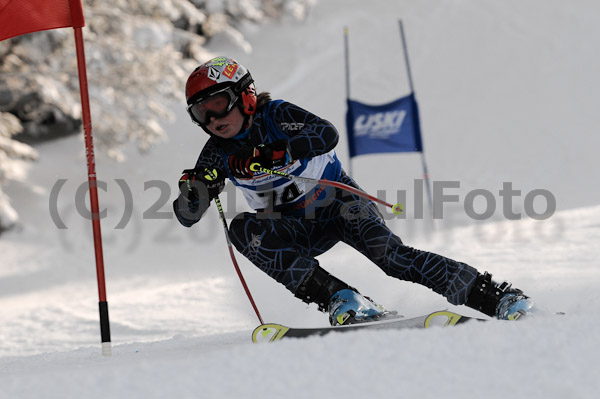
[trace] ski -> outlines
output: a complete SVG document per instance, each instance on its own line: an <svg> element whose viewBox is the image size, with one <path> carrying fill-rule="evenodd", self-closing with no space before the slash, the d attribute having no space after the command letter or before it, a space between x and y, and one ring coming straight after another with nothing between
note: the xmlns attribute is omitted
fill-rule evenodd
<svg viewBox="0 0 600 399"><path fill-rule="evenodd" d="M361 329L383 329L428 328L435 326L452 326L472 320L485 321L484 319L479 319L465 316L452 312L444 310L445 311L437 311L430 314L407 319L401 318L386 319L384 320L343 326L314 328L295 328L273 323L260 325L252 332L252 341L256 343L277 341L282 339L293 338L303 338L313 336L321 336L333 332L344 332L355 331Z"/></svg>

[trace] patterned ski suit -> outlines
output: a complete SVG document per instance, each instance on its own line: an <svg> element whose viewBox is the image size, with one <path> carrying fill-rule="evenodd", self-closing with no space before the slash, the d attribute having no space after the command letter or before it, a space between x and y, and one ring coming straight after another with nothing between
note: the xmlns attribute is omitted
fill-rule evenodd
<svg viewBox="0 0 600 399"><path fill-rule="evenodd" d="M278 100L268 103L254 115L252 126L232 139L226 140L212 136L200 154L196 167L220 168L243 193L247 201L256 213L244 212L235 217L230 225L229 235L237 250L268 275L294 293L303 279L319 263L315 258L341 241L355 248L392 277L421 284L446 297L449 302L456 305L464 304L477 275L476 268L435 254L408 247L386 226L383 217L373 202L339 189L294 182L284 178L263 174L256 175L250 179L240 179L232 176L227 163L227 157L241 147L252 147L282 139L288 140L292 161L279 169L293 175L338 181L358 188L357 184L343 170L333 149L338 141L338 133L331 123L291 103ZM208 201L201 202L196 220L186 219L176 200L174 204L175 214L184 226L192 226L205 212L209 205Z"/></svg>

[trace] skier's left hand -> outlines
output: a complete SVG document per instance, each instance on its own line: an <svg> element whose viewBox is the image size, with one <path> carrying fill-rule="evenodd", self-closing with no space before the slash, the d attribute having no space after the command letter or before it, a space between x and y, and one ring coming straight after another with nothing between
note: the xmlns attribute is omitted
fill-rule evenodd
<svg viewBox="0 0 600 399"><path fill-rule="evenodd" d="M289 154L289 150L287 141L282 139L269 144L262 144L257 147L248 147L242 148L237 151L228 157L228 162L231 172L235 177L242 178L251 178L255 172L250 171L250 166L255 163L259 163L262 167L270 169L279 166L283 166L289 162L291 158Z"/></svg>

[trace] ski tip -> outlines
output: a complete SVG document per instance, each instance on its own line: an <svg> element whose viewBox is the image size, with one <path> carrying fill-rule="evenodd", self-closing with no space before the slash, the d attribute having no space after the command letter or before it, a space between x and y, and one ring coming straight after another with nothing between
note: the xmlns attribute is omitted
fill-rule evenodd
<svg viewBox="0 0 600 399"><path fill-rule="evenodd" d="M286 334L289 329L290 328L279 324L272 324L263 324L255 328L252 334L252 340L254 343L269 342L276 341L282 338Z"/></svg>
<svg viewBox="0 0 600 399"><path fill-rule="evenodd" d="M445 327L451 325L455 325L462 317L461 315L448 311L438 311L430 314L426 319L424 324L425 328L429 328L435 326L441 326Z"/></svg>
<svg viewBox="0 0 600 399"><path fill-rule="evenodd" d="M433 312L428 315L425 321L424 326L425 328L429 328L435 326L443 326L441 327L453 326L457 324L463 323L470 320L485 321L487 320L482 319L464 316L447 310Z"/></svg>

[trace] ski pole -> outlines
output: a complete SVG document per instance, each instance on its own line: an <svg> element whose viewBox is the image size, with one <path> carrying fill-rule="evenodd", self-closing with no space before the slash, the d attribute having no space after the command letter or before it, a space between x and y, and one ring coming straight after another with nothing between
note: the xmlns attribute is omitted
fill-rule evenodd
<svg viewBox="0 0 600 399"><path fill-rule="evenodd" d="M229 236L229 232L226 219L224 213L220 200L217 195L214 200L218 210L220 219L222 223L231 259L238 276L249 300L259 320L260 324L265 324L261 316L253 298L243 276L234 254L233 247L232 243ZM211 172L213 171L207 170L210 177L214 179L216 176Z"/></svg>
<svg viewBox="0 0 600 399"><path fill-rule="evenodd" d="M224 230L229 251L232 262L240 280L250 302L259 320L260 324L264 324L263 320L255 303L241 271L238 264L233 251L233 246L229 237L229 233L227 224L223 210L220 200L217 195L215 199L215 203L218 209L221 221L223 225Z"/></svg>
<svg viewBox="0 0 600 399"><path fill-rule="evenodd" d="M333 187L341 189L370 200L390 208L394 214L399 215L404 211L402 204L398 203L393 205L352 186L339 182L322 179L316 179L292 175L287 173L262 167L259 163L252 163L250 166L250 170L254 172L262 172L267 174L280 176L288 179L294 181Z"/></svg>
<svg viewBox="0 0 600 399"><path fill-rule="evenodd" d="M215 203L218 209L221 221L223 225L227 243L231 259L235 269L243 287L252 306L261 325L265 323L264 322L261 316L253 298L243 276L236 259L233 250L233 246L229 237L229 233L227 224L221 203L219 198L217 196L215 199Z"/></svg>

